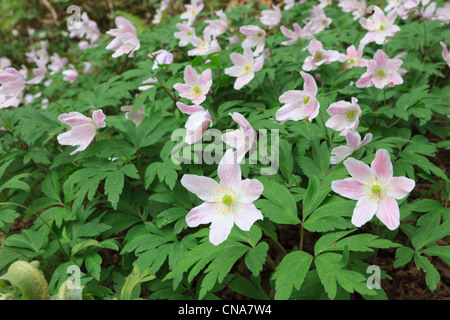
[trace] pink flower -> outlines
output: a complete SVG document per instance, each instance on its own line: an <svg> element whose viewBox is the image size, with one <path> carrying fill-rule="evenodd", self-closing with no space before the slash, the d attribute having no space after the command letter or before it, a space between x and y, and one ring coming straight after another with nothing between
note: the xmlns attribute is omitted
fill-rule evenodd
<svg viewBox="0 0 450 320"><path fill-rule="evenodd" d="M125 114L125 118L133 121L137 127L143 120L145 115L145 114L143 105L134 112L134 114L130 114L133 110L133 106L129 105L127 106L123 106L121 107L121 111L127 111Z"/></svg>
<svg viewBox="0 0 450 320"><path fill-rule="evenodd" d="M180 111L183 113L190 115L185 125L187 131L185 139L185 143L192 144L200 140L207 129L208 123L212 126L212 120L210 115L208 111L203 108L202 106L198 105L189 106L181 102L177 102L176 104Z"/></svg>
<svg viewBox="0 0 450 320"><path fill-rule="evenodd" d="M226 133L222 135L222 140L228 145L234 148L236 148L235 157L238 163L241 163L246 154L250 149L252 147L255 136L255 132L250 123L246 120L244 116L237 112L229 114L235 122L239 125L239 129Z"/></svg>
<svg viewBox="0 0 450 320"><path fill-rule="evenodd" d="M296 90L288 90L279 97L279 102L285 104L276 112L275 116L276 120L281 121L292 120L297 121L307 119L311 122L319 113L320 103L316 98L317 90L317 86L313 76L304 72L299 72L304 80L304 91Z"/></svg>
<svg viewBox="0 0 450 320"><path fill-rule="evenodd" d="M373 137L371 133L366 134L362 142L360 134L356 131L348 131L345 137L346 141L347 141L347 145L343 146L339 146L332 149L331 152L330 164L337 164L339 163L354 152L362 147L371 141Z"/></svg>
<svg viewBox="0 0 450 320"><path fill-rule="evenodd" d="M285 45L292 45L301 39L309 39L313 37L313 36L312 32L308 29L308 26L302 29L297 23L293 23L293 31L286 28L287 27L281 26L280 29L284 36L285 36L291 39L292 40L285 41L280 44Z"/></svg>
<svg viewBox="0 0 450 320"><path fill-rule="evenodd" d="M179 93L181 97L185 98L190 99L192 103L196 104L200 104L206 99L206 95L208 92L212 84L212 77L211 70L207 69L199 75L191 65L187 65L184 71L184 78L185 84L178 83L173 86L175 90Z"/></svg>
<svg viewBox="0 0 450 320"><path fill-rule="evenodd" d="M189 56L196 56L200 55L201 56L208 55L212 53L217 52L221 50L221 48L217 40L215 39L211 39L211 37L208 30L204 30L204 34L203 39L202 39L198 37L193 37L191 41L192 45L196 47L195 49L190 50L187 52Z"/></svg>
<svg viewBox="0 0 450 320"><path fill-rule="evenodd" d="M177 23L176 26L179 31L174 33L174 37L180 40L179 43L179 47L183 47L191 43L193 38L196 37L196 33L194 28L190 26L187 22L182 22L184 23Z"/></svg>
<svg viewBox="0 0 450 320"><path fill-rule="evenodd" d="M238 163L234 160L232 150L227 151L219 164L217 172L220 179L219 184L212 178L188 174L184 175L181 180L181 184L188 190L198 196L204 203L192 209L186 217L186 221L189 227L196 227L202 224L207 224L211 222L209 238L210 242L214 245L218 245L227 239L235 223L240 230L249 231L254 222L263 219L262 213L255 206L252 202L259 198L263 191L263 186L261 182L255 179L248 179L242 180L241 173L241 169Z"/></svg>
<svg viewBox="0 0 450 320"><path fill-rule="evenodd" d="M439 7L441 8L436 9L436 19L439 20L443 21L443 24L448 25L450 24L450 3L446 3L444 7Z"/></svg>
<svg viewBox="0 0 450 320"><path fill-rule="evenodd" d="M190 3L192 4L188 5L184 5L186 10L185 12L180 15L180 19L185 20L187 20L187 22L190 26L194 22L197 15L202 11L204 7L204 3L198 3L196 1Z"/></svg>
<svg viewBox="0 0 450 320"><path fill-rule="evenodd" d="M363 74L356 84L357 87L361 88L373 86L380 89L384 88L386 86L390 87L401 84L403 83L403 79L399 73L402 60L398 59L391 59L380 49L378 49L374 56L374 59L369 61L366 73Z"/></svg>
<svg viewBox="0 0 450 320"><path fill-rule="evenodd" d="M444 42L441 41L440 43L443 49L442 54L442 56L444 60L450 68L450 55L448 51L447 47Z"/></svg>
<svg viewBox="0 0 450 320"><path fill-rule="evenodd" d="M72 155L80 151L85 150L95 137L98 128L102 128L106 126L104 120L106 117L101 109L93 111L92 119L83 115L78 112L72 112L58 116L58 120L70 126L71 130L61 134L56 138L61 145L80 146L69 154Z"/></svg>
<svg viewBox="0 0 450 320"><path fill-rule="evenodd" d="M426 4L423 4L423 8L419 11L420 15L426 20L435 20L436 16L435 15L436 4L437 3L433 2L430 4L425 8Z"/></svg>
<svg viewBox="0 0 450 320"><path fill-rule="evenodd" d="M166 50L159 50L149 54L148 55L149 58L154 59L154 63L152 69L154 70L158 68L160 64L165 64L165 65L174 63L173 62L173 54Z"/></svg>
<svg viewBox="0 0 450 320"><path fill-rule="evenodd" d="M50 75L52 75L61 72L68 62L68 59L66 58L62 58L59 56L60 55L56 53L50 57L50 62L51 62L48 67L51 70Z"/></svg>
<svg viewBox="0 0 450 320"><path fill-rule="evenodd" d="M23 91L25 87L26 83L25 78L22 73L18 71L14 68L7 68L4 70L0 69L0 85L1 83L0 92L0 109L12 106L13 107L17 107L19 104L23 96Z"/></svg>
<svg viewBox="0 0 450 320"><path fill-rule="evenodd" d="M11 61L6 57L1 57L0 60L0 69L5 69L11 67Z"/></svg>
<svg viewBox="0 0 450 320"><path fill-rule="evenodd" d="M220 18L219 19L213 20L206 20L204 21L209 24L206 28L208 33L215 38L220 35L226 32L228 27L228 20L226 15L222 10L218 11L215 11L216 15Z"/></svg>
<svg viewBox="0 0 450 320"><path fill-rule="evenodd" d="M374 13L369 19L363 18L360 19L360 25L369 32L363 37L363 39L359 42L364 45L368 43L373 42L380 45L387 42L386 37L391 37L395 36L396 32L400 30L398 26L394 24L397 15L395 11L389 12L386 17L384 13L378 6L373 6Z"/></svg>
<svg viewBox="0 0 450 320"><path fill-rule="evenodd" d="M91 44L97 42L100 36L100 32L96 22L90 19L85 11L81 16L81 20L79 24L77 22L74 24L69 24L68 27L70 33L69 36L71 38L78 37L76 38L81 38L85 37L89 40Z"/></svg>
<svg viewBox="0 0 450 320"><path fill-rule="evenodd" d="M152 83L158 83L158 79L155 77L150 77L142 82L143 84ZM144 91L149 89L155 87L155 85L147 85L145 86L141 86L137 88L141 91Z"/></svg>
<svg viewBox="0 0 450 320"><path fill-rule="evenodd" d="M273 10L265 10L261 12L261 16L260 19L261 23L268 26L270 31L273 27L280 23L282 16L280 8L274 5L272 5Z"/></svg>
<svg viewBox="0 0 450 320"><path fill-rule="evenodd" d="M72 64L69 64L69 67L72 69L65 70L61 73L65 76L64 77L63 79L70 82L70 83L74 83L77 79L79 74L78 73L78 72Z"/></svg>
<svg viewBox="0 0 450 320"><path fill-rule="evenodd" d="M357 50L355 49L354 45L351 45L351 46L347 48L347 54L341 54L340 57L339 61L342 62L346 63L344 67L343 66L343 70L347 70L354 67L363 67L367 66L368 62L367 60L362 58L362 52L365 46L361 45L360 45Z"/></svg>
<svg viewBox="0 0 450 320"><path fill-rule="evenodd" d="M226 74L233 77L237 77L234 86L234 90L239 90L244 86L250 82L254 77L254 73L259 71L263 67L264 61L264 57L261 56L255 59L254 59L252 50L249 48L245 48L243 54L233 53L230 54L230 58L235 66L224 69Z"/></svg>
<svg viewBox="0 0 450 320"><path fill-rule="evenodd" d="M265 44L266 33L263 29L258 26L252 25L246 26L240 26L239 32L245 35L246 37L242 44L242 48L244 49L256 47L254 52L254 56L258 56L263 52Z"/></svg>
<svg viewBox="0 0 450 320"><path fill-rule="evenodd" d="M39 84L45 77L47 72L46 61L42 59L37 59L39 60L35 60L36 65L37 63L37 68L34 68L32 71L35 76L34 78L28 81L28 83L33 84Z"/></svg>
<svg viewBox="0 0 450 320"><path fill-rule="evenodd" d="M351 103L344 101L339 101L332 104L328 107L327 111L331 116L327 121L325 125L330 128L337 131L341 131L339 135L344 136L350 131L355 131L359 124L359 119L361 115L361 110L357 102L359 100L353 97L352 96Z"/></svg>
<svg viewBox="0 0 450 320"><path fill-rule="evenodd" d="M332 19L326 16L326 15L323 9L318 6L314 6L311 12L311 17L306 26L313 34L316 34L320 32L329 27L332 21Z"/></svg>
<svg viewBox="0 0 450 320"><path fill-rule="evenodd" d="M121 16L115 18L115 23L118 28L107 31L107 34L111 35L115 37L111 43L105 48L108 50L112 50L116 52L111 57L116 58L124 54L128 54L129 58L134 56L134 52L140 48L140 43L137 37L137 32L135 28L131 22L127 19Z"/></svg>
<svg viewBox="0 0 450 320"><path fill-rule="evenodd" d="M319 6L320 8L324 8L328 6L332 5L332 0L319 0Z"/></svg>
<svg viewBox="0 0 450 320"><path fill-rule="evenodd" d="M403 177L393 177L393 167L388 152L383 149L379 149L376 153L375 157L370 167L361 161L351 158L344 161L344 164L352 178L334 181L332 183L332 190L342 196L354 200L358 201L354 210L351 221L355 226L359 227L371 220L374 215L390 230L395 230L400 225L400 214L398 205L395 199L403 199L415 186L415 182L409 178Z"/></svg>
<svg viewBox="0 0 450 320"><path fill-rule="evenodd" d="M313 39L305 49L309 51L311 55L306 58L302 67L306 71L311 71L317 69L320 65L325 64L330 64L331 62L338 61L340 57L339 51L331 50L324 50L321 42L317 40Z"/></svg>

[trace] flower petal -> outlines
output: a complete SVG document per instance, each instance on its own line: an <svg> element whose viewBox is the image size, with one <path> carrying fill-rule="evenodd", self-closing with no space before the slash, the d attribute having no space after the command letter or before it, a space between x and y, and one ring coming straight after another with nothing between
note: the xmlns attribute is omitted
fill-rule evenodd
<svg viewBox="0 0 450 320"><path fill-rule="evenodd" d="M254 204L253 203L249 203L239 207L235 214L234 221L238 227L242 230L247 231L249 231L251 227L255 222L257 220L263 220L263 216L260 210L256 208Z"/></svg>
<svg viewBox="0 0 450 320"><path fill-rule="evenodd" d="M331 187L333 191L344 197L354 200L358 200L364 197L364 189L363 184L360 183L353 178L347 178L345 179L332 181Z"/></svg>
<svg viewBox="0 0 450 320"><path fill-rule="evenodd" d="M216 209L214 209L214 203L205 202L204 203L190 210L186 217L186 222L189 227L196 227L201 224L206 224L212 222L218 213Z"/></svg>
<svg viewBox="0 0 450 320"><path fill-rule="evenodd" d="M393 175L393 168L392 163L390 159L389 154L386 149L379 149L376 153L375 158L371 164L371 167L374 171L376 177L379 178L386 180L390 179Z"/></svg>
<svg viewBox="0 0 450 320"><path fill-rule="evenodd" d="M370 200L366 198L363 198L359 200L358 201L353 212L353 215L351 221L356 227L360 227L367 222L372 219L373 216L376 212L378 207L378 203L375 201Z"/></svg>
<svg viewBox="0 0 450 320"><path fill-rule="evenodd" d="M393 177L389 179L388 183L390 184L390 188L389 195L395 199L400 199L404 198L407 194L413 190L415 186L415 181L411 179L404 177Z"/></svg>
<svg viewBox="0 0 450 320"><path fill-rule="evenodd" d="M209 238L210 242L214 245L218 245L226 240L234 224L234 216L232 212L228 212L224 214L217 214L213 220L210 227L210 231Z"/></svg>
<svg viewBox="0 0 450 320"><path fill-rule="evenodd" d="M386 200L380 202L378 206L378 211L377 209L376 215L380 221L384 223L388 229L393 230L397 229L400 223L400 216L399 207L396 200L389 196Z"/></svg>
<svg viewBox="0 0 450 320"><path fill-rule="evenodd" d="M237 190L239 185L241 181L241 170L240 166L235 158L232 150L228 149L219 164L217 169L218 175L220 179L220 185L222 186L231 187L235 190Z"/></svg>
<svg viewBox="0 0 450 320"><path fill-rule="evenodd" d="M343 162L348 171L351 176L357 181L363 184L365 184L371 180L369 179L374 177L373 170L367 165L363 162L355 159L353 158L349 158Z"/></svg>
<svg viewBox="0 0 450 320"><path fill-rule="evenodd" d="M220 186L214 179L207 177L188 174L184 174L181 180L181 185L191 192L197 195L201 200L209 202L213 202L213 200L216 194L216 190L218 190Z"/></svg>
<svg viewBox="0 0 450 320"><path fill-rule="evenodd" d="M237 192L237 200L239 203L243 203L247 204L251 203L256 200L260 197L264 189L263 185L259 180L255 179L245 179L240 182Z"/></svg>

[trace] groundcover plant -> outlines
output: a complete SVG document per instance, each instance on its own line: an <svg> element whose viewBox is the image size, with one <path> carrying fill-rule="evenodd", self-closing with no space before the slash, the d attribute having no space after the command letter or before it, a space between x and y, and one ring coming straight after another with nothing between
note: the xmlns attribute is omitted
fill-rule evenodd
<svg viewBox="0 0 450 320"><path fill-rule="evenodd" d="M0 299L134 299L263 299L449 299L450 225L448 164L450 88L449 84L450 4L442 0L378 0L282 1L242 0L84 1L77 4L66 1L3 1L0 9Z"/></svg>

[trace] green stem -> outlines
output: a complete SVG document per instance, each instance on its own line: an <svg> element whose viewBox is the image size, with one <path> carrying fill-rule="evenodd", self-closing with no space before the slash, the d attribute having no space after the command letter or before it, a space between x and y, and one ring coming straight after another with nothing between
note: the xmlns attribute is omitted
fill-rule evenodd
<svg viewBox="0 0 450 320"><path fill-rule="evenodd" d="M255 78L259 84L259 85L263 92L266 98L266 99L268 103L270 99L269 99L268 95L263 86L260 80L255 76Z"/></svg>
<svg viewBox="0 0 450 320"><path fill-rule="evenodd" d="M39 88L39 87L28 84L26 84L30 87L38 91L44 95L50 100L55 103L61 108L64 113L67 113L67 111L61 104L46 93Z"/></svg>
<svg viewBox="0 0 450 320"><path fill-rule="evenodd" d="M267 230L257 223L254 224L259 227L264 233L266 235L271 239L280 247L282 251L286 254L288 253L286 249L272 236Z"/></svg>
<svg viewBox="0 0 450 320"><path fill-rule="evenodd" d="M130 159L117 144L112 141L109 137L105 135L101 132L99 130L100 136L101 134L103 138L108 140L112 145L116 147L116 148L125 158L128 162L129 163L131 164L131 160Z"/></svg>
<svg viewBox="0 0 450 320"><path fill-rule="evenodd" d="M300 236L299 249L297 250L302 251L303 249L304 233L304 229L303 224L302 222L300 225Z"/></svg>
<svg viewBox="0 0 450 320"><path fill-rule="evenodd" d="M332 141L329 135L327 128L325 124L325 122L321 113L319 111L319 115L321 119L324 126L324 128L327 140L328 146L329 147L331 147L331 143Z"/></svg>
<svg viewBox="0 0 450 320"><path fill-rule="evenodd" d="M67 260L69 260L70 259L67 253L61 243L59 239L51 227L48 223L48 222L43 219L38 213L31 209L23 205L15 203L9 202L1 202L0 205L12 205L20 207L25 209L31 212L32 213L46 225L49 230L53 235L58 243L63 253Z"/></svg>

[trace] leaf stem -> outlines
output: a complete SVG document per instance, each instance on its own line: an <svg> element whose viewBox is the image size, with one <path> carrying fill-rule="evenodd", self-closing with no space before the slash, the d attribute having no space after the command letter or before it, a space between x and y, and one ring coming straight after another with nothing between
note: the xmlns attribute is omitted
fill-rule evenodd
<svg viewBox="0 0 450 320"><path fill-rule="evenodd" d="M25 209L31 212L32 213L46 225L49 230L53 235L58 243L63 253L67 260L69 260L70 259L67 253L61 243L59 239L51 227L46 220L43 219L38 213L31 209L23 205L17 203L9 202L1 202L0 205L12 205L20 207Z"/></svg>

